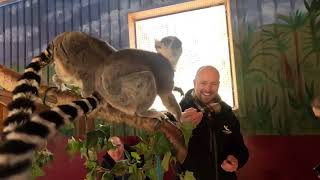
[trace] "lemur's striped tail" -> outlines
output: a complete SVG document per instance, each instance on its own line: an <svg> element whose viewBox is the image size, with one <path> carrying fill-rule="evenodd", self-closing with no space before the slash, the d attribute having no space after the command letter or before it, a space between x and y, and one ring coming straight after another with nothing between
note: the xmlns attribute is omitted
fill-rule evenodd
<svg viewBox="0 0 320 180"><path fill-rule="evenodd" d="M49 62L52 57L52 53L49 47L38 56L34 57L29 65L25 69L24 74L19 78L16 86L12 93L13 95L13 99L11 103L9 103L8 108L9 112L7 117L4 122L4 128L3 132L6 134L14 130L18 126L30 120L30 115L34 112L35 108L34 102L38 102L39 93L38 91L40 84L41 79L40 74L41 67L46 63Z"/></svg>
<svg viewBox="0 0 320 180"><path fill-rule="evenodd" d="M95 109L101 100L99 94L94 94L90 97L81 100L75 101L67 105L61 105L35 115L30 119L31 115L35 109L35 102L38 97L38 93L40 82L39 72L44 63L49 61L46 58L50 57L50 51L47 51L39 56L33 58L31 64L28 65L13 92L13 100L9 107L9 116L5 121L5 141L0 146L0 179L17 179L21 180L30 179L30 173L29 168L31 167L33 152L46 144L47 139L52 138L56 133L59 127Z"/></svg>
<svg viewBox="0 0 320 180"><path fill-rule="evenodd" d="M56 133L59 127L74 120L83 115L90 112L96 108L100 101L98 96L92 95L92 96L81 100L75 101L67 105L62 105L55 107L50 110L42 112L37 115L33 116L31 120L22 125L17 127L14 131L9 133L6 137L6 141L0 145L0 179L4 178L7 179L29 179L30 175L29 172L29 168L31 165L34 150L38 149L44 146L47 140L53 137Z"/></svg>

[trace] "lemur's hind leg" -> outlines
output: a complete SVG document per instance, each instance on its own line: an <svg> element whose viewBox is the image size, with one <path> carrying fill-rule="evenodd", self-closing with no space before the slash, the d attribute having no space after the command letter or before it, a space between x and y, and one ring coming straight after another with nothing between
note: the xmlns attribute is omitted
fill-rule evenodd
<svg viewBox="0 0 320 180"><path fill-rule="evenodd" d="M113 107L127 114L132 115L137 115L143 117L152 117L157 118L162 115L161 113L156 111L148 110L153 103L157 94L156 90L156 86L154 78L153 73L149 71L139 71L141 72L136 72L116 78L111 79L107 78L102 78L103 90L102 92L99 92L104 98L106 102L110 104Z"/></svg>
<svg viewBox="0 0 320 180"><path fill-rule="evenodd" d="M163 93L164 94L159 94L160 98L161 98L162 102L169 112L173 113L177 121L179 121L181 116L181 110L180 106L176 100L173 94L171 93L173 92L169 92L165 94Z"/></svg>

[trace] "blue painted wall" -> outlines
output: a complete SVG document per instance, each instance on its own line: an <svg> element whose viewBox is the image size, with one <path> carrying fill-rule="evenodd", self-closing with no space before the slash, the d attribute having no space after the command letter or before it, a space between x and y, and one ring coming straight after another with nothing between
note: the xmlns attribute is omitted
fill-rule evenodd
<svg viewBox="0 0 320 180"><path fill-rule="evenodd" d="M47 44L58 34L65 31L80 31L88 33L105 41L117 48L129 48L128 24L128 20L127 16L129 12L134 12L154 8L165 6L182 2L187 2L187 0L19 0L17 1L8 1L0 5L0 63L17 71L22 71L26 65L30 62L32 57L41 51L46 48ZM120 125L114 125L112 129L114 134L131 134L137 132L121 123ZM51 85L51 77L53 73L52 67L47 67L44 72L44 83Z"/></svg>
<svg viewBox="0 0 320 180"><path fill-rule="evenodd" d="M21 71L26 64L30 62L31 58L45 48L49 41L53 39L58 34L65 31L82 31L104 40L110 43L117 48L125 48L129 47L127 13L132 12L159 7L186 1L187 0L20 0L18 1L7 1L0 6L0 63L15 70Z"/></svg>

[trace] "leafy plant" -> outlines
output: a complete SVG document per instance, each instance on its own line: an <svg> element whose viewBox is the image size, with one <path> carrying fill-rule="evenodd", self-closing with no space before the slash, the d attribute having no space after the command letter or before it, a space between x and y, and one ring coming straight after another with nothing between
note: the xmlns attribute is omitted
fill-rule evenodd
<svg viewBox="0 0 320 180"><path fill-rule="evenodd" d="M36 177L43 176L45 175L44 171L42 169L44 166L53 160L53 154L47 149L42 149L44 150L36 151L33 159L31 168L32 176L33 179L36 179Z"/></svg>
<svg viewBox="0 0 320 180"><path fill-rule="evenodd" d="M288 92L289 102L291 106L292 107L297 110L306 108L311 109L311 104L310 106L313 96L314 98L314 94L315 84L313 80L308 86L307 82L304 87L305 89L305 97L303 101L300 101L294 98L294 94L293 96L292 93Z"/></svg>
<svg viewBox="0 0 320 180"><path fill-rule="evenodd" d="M278 84L285 85L280 83L284 81L286 82L290 84L288 84L290 87L293 80L293 71L289 63L289 61L286 52L287 52L289 48L288 44L290 43L290 40L287 33L278 31L276 28L271 29L273 30L269 30L266 28L262 30L264 39L263 40L265 46L267 46L263 49L266 51L266 55L268 55L274 58L279 59L281 68L283 73L283 76L279 76L278 81L275 81L275 84ZM281 79L280 77L285 77Z"/></svg>
<svg viewBox="0 0 320 180"><path fill-rule="evenodd" d="M90 180L93 179L93 180L97 178L98 176L98 172L104 169L99 165L97 153L104 150L109 149L113 146L111 142L108 141L108 140L110 136L110 128L106 125L102 124L98 124L95 130L91 131L86 134L86 138L85 140L79 139L72 137L68 140L67 148L67 152L71 155L73 155L78 152L80 152L82 158L85 158L85 166L87 170L87 172L86 179ZM105 179L109 176L105 175Z"/></svg>
<svg viewBox="0 0 320 180"><path fill-rule="evenodd" d="M85 166L87 170L86 179L91 180L100 178L103 179L113 179L114 176L123 175L129 175L129 179L136 180L143 180L147 176L152 179L156 180L160 180L163 178L163 174L169 169L171 162L175 162L176 158L172 155L173 147L162 132L157 132L153 134L141 133L140 141L141 142L134 146L136 152L130 152L125 151L126 160L116 162L115 166L110 170L103 168L100 164L97 157L99 152L104 152L115 147L108 140L110 136L110 126L103 124L97 124L95 130L87 133L85 140L77 139L73 137L68 140L67 151L72 155L80 151L81 157L85 159ZM193 176L190 172L181 175L181 179L189 180ZM137 166L142 160L140 155L144 155L144 165L141 167ZM189 133L189 137L192 130L188 125L184 131Z"/></svg>
<svg viewBox="0 0 320 180"><path fill-rule="evenodd" d="M307 14L302 12L298 10L289 14L289 16L282 15L278 15L278 19L281 21L276 25L282 27L283 27L289 30L290 33L292 33L293 41L294 45L295 59L296 69L297 75L296 73L297 78L296 89L298 98L301 102L303 100L303 96L304 92L303 87L304 84L303 79L303 75L301 67L301 54L299 38L299 31L303 28L304 28L307 21Z"/></svg>
<svg viewBox="0 0 320 180"><path fill-rule="evenodd" d="M317 65L318 65L320 58L320 19L319 21L320 13L320 0L314 0L309 3L305 0L304 1L304 3L307 10L308 22L308 30L309 35L306 39L304 50L308 51L308 53L304 56L303 60L303 64L307 59L311 54L315 54L316 56L315 60L317 61Z"/></svg>
<svg viewBox="0 0 320 180"><path fill-rule="evenodd" d="M278 100L277 96L275 96L272 100L272 104L269 99L271 97L267 91L263 88L259 90L256 90L255 97L256 101L255 106L254 104L251 111L249 114L250 119L252 119L255 123L256 121L259 128L260 128L268 126L267 130L272 128L272 110L276 107Z"/></svg>
<svg viewBox="0 0 320 180"><path fill-rule="evenodd" d="M69 137L73 136L75 132L75 127L74 123L70 123L60 128L59 131L62 135Z"/></svg>
<svg viewBox="0 0 320 180"><path fill-rule="evenodd" d="M182 130L184 137L186 145L187 144L188 144L190 138L192 134L192 131L194 127L192 123L190 122L184 122L183 124L182 122L181 129Z"/></svg>
<svg viewBox="0 0 320 180"><path fill-rule="evenodd" d="M239 49L240 53L242 69L245 74L248 73L250 64L258 57L264 54L259 53L255 53L255 51L254 51L262 42L262 40L255 40L254 32L253 28L249 25L247 27L246 25L243 35L239 41L240 42L235 42L235 46Z"/></svg>
<svg viewBox="0 0 320 180"><path fill-rule="evenodd" d="M184 172L186 173L180 174L180 176L179 176L181 180L196 180L193 175L193 172L188 171Z"/></svg>

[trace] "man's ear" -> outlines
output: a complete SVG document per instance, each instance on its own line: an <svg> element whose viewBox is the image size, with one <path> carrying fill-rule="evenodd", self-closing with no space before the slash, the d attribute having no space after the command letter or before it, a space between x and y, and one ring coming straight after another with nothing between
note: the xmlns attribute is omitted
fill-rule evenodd
<svg viewBox="0 0 320 180"><path fill-rule="evenodd" d="M193 82L194 88L196 84L196 80L194 78Z"/></svg>

